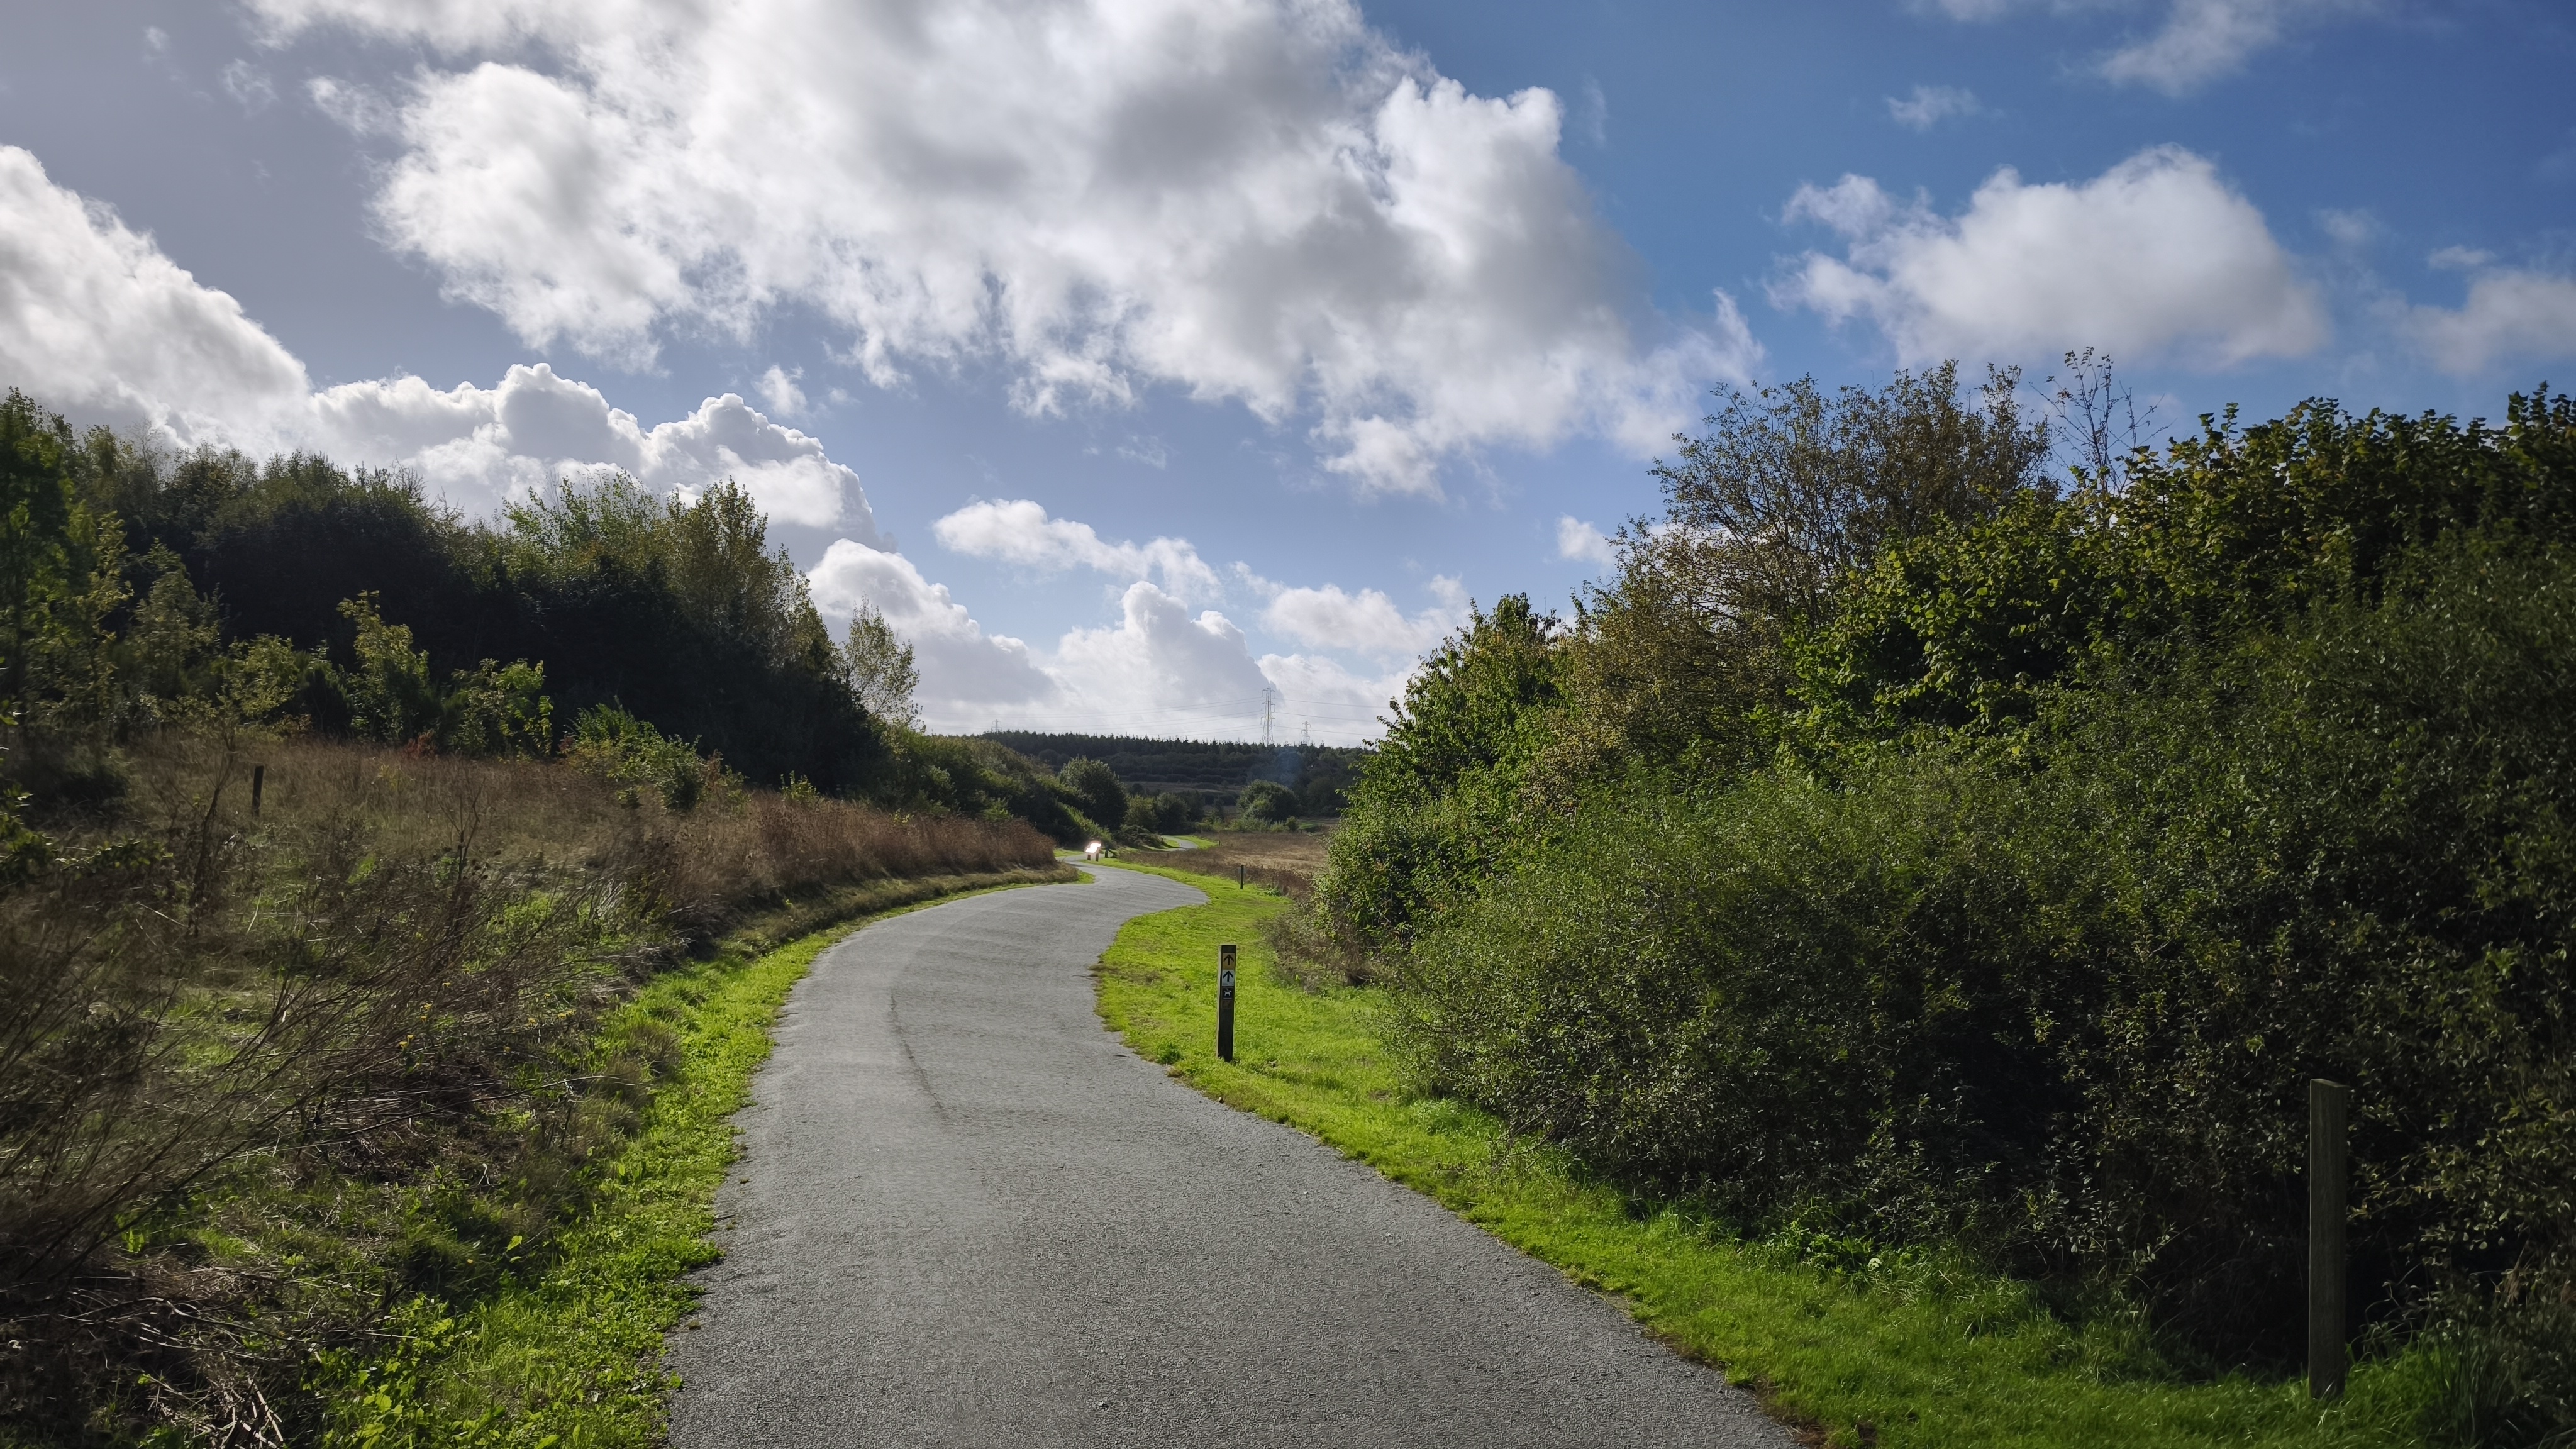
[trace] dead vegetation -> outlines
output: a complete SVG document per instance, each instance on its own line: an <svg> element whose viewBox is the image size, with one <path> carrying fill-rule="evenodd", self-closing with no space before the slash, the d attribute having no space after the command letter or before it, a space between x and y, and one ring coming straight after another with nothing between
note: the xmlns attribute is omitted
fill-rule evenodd
<svg viewBox="0 0 2576 1449"><path fill-rule="evenodd" d="M301 1388L316 1354L369 1338L388 1304L424 1290L463 1295L506 1263L532 1261L582 1201L585 1166L624 1142L660 1066L647 1049L594 1050L592 1024L657 967L744 926L806 923L883 899L909 881L1054 873L1051 844L1025 823L903 818L845 802L754 793L708 799L687 813L620 803L612 785L558 765L428 758L376 747L217 733L144 739L117 760L123 793L105 803L12 824L0 884L0 1442L121 1443L159 1429L215 1444L288 1443L313 1421Z"/></svg>
<svg viewBox="0 0 2576 1449"><path fill-rule="evenodd" d="M1163 860L1176 867L1214 875L1235 876L1239 867L1247 883L1266 885L1302 901L1311 891L1313 879L1322 870L1331 836L1328 830L1304 831L1220 831L1204 837L1212 842L1207 848Z"/></svg>

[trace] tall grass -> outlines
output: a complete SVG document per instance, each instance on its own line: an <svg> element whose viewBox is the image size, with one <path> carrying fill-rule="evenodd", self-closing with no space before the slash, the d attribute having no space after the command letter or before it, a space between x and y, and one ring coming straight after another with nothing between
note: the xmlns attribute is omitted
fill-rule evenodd
<svg viewBox="0 0 2576 1449"><path fill-rule="evenodd" d="M319 1410L302 1386L316 1354L371 1341L388 1306L430 1292L465 1298L541 1256L586 1200L592 1164L633 1132L659 1070L651 1040L596 1047L596 1023L640 983L726 930L892 878L1051 870L1052 846L1026 824L898 817L842 802L751 793L710 799L686 814L620 802L613 786L559 765L454 760L357 745L214 732L142 740L115 760L121 795L22 823L0 894L0 1345L0 1440L119 1443L156 1430L210 1443L279 1443L306 1436Z"/></svg>

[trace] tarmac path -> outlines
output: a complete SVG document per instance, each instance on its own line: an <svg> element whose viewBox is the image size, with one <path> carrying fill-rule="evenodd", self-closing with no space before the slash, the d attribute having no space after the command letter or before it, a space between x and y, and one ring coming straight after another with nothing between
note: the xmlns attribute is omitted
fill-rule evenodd
<svg viewBox="0 0 2576 1449"><path fill-rule="evenodd" d="M741 1126L748 1148L718 1200L725 1260L704 1273L700 1326L671 1336L676 1449L828 1449L832 1446L1787 1446L1792 1440L1743 1393L1657 1345L1614 1306L1416 1194L1290 1128L1216 1104L1129 1051L1097 1021L1088 971L1128 918L1205 899L1176 881L1110 868L1087 883L1000 891L884 920L829 949L790 999Z"/></svg>

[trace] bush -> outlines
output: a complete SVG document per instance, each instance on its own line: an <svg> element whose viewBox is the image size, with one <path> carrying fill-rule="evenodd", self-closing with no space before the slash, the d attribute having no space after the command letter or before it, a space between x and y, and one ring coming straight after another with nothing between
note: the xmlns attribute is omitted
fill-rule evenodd
<svg viewBox="0 0 2576 1449"><path fill-rule="evenodd" d="M1257 780L1247 784L1238 797L1239 822L1247 826L1264 826L1284 823L1293 819L1300 810L1296 794L1285 786L1269 780Z"/></svg>
<svg viewBox="0 0 2576 1449"><path fill-rule="evenodd" d="M565 751L569 762L577 768L622 787L619 798L632 806L648 791L668 810L681 811L694 807L711 789L720 792L739 789L717 759L700 757L691 744L664 738L653 726L615 706L595 706L578 717Z"/></svg>
<svg viewBox="0 0 2576 1449"><path fill-rule="evenodd" d="M2227 1360L2292 1358L2300 1316L2305 1081L2325 1075L2354 1085L2356 1299L2378 1315L2454 1312L2507 1291L2544 1302L2576 1294L2576 1230L2564 1198L2576 1156L2576 558L2508 541L2463 539L2405 565L2387 597L2326 600L2283 632L2049 694L2011 749L1959 744L1855 751L1833 784L1781 773L1678 792L1658 779L1600 793L1482 894L1421 935L1396 974L1403 1037L1431 1080L1643 1187L1694 1195L1748 1227L1814 1218L1882 1240L1963 1237L2030 1273L2123 1283L2151 1300L2162 1322ZM2526 1376L2567 1360L2520 1353Z"/></svg>
<svg viewBox="0 0 2576 1449"><path fill-rule="evenodd" d="M1129 799L1124 823L1127 831L1151 834L1166 834L1184 831L1195 823L1197 813L1189 801L1175 793L1167 792L1152 796L1136 795Z"/></svg>
<svg viewBox="0 0 2576 1449"><path fill-rule="evenodd" d="M1058 773L1058 779L1076 807L1101 830L1115 830L1126 820L1129 797L1114 772L1104 763L1088 758L1077 758L1068 761Z"/></svg>

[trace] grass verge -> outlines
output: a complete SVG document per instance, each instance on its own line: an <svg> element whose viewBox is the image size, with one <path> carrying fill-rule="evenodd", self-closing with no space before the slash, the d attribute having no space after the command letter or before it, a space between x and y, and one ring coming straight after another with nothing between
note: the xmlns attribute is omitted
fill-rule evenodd
<svg viewBox="0 0 2576 1449"><path fill-rule="evenodd" d="M1672 1206L1638 1202L1577 1172L1558 1152L1509 1138L1492 1117L1414 1091L1379 1039L1375 988L1301 989L1278 976L1260 927L1289 902L1260 888L1131 860L1124 865L1201 886L1211 904L1141 917L1124 928L1098 970L1098 1012L1135 1050L1214 1098L1302 1130L1422 1192L1578 1281L1621 1297L1632 1315L1676 1349L1749 1385L1808 1442L1950 1449L2174 1449L2231 1446L2361 1449L2421 1443L2410 1427L2445 1370L2434 1349L2359 1364L2342 1405L2311 1406L2302 1384L2242 1376L2195 1379L2166 1364L2134 1320L2112 1313L2079 1323L2053 1313L2025 1286L1935 1255L1823 1241L1750 1243L1726 1236ZM1239 944L1236 1063L1214 1057L1217 946Z"/></svg>
<svg viewBox="0 0 2576 1449"><path fill-rule="evenodd" d="M730 1119L748 1101L751 1079L772 1051L769 1031L786 997L822 950L867 922L946 899L1053 879L1035 871L883 881L834 893L837 922L816 929L819 900L792 907L734 938L709 958L657 975L607 1019L597 1041L600 1060L640 1057L655 1063L654 1084L628 1145L600 1168L580 1221L561 1232L547 1263L529 1264L471 1306L418 1297L396 1309L381 1353L327 1359L317 1372L334 1405L325 1444L375 1449L510 1445L512 1449L619 1449L663 1443L668 1394L678 1383L659 1363L664 1337L683 1319L698 1295L685 1276L721 1256L710 1243L713 1198L738 1150ZM805 934L772 948L782 920Z"/></svg>

